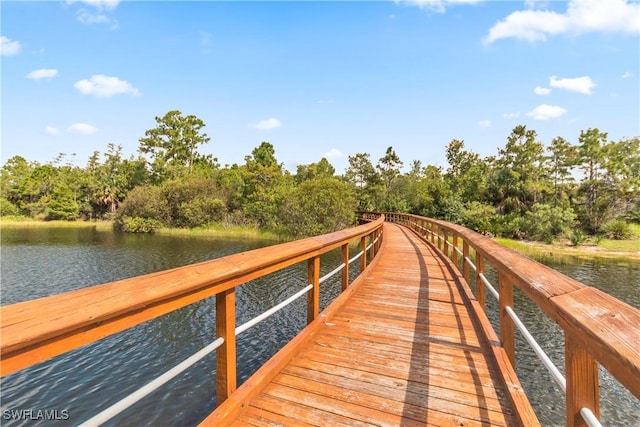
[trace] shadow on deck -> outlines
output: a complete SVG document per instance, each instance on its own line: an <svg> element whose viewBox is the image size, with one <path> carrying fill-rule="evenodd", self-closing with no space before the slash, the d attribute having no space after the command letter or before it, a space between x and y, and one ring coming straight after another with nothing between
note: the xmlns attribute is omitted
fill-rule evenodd
<svg viewBox="0 0 640 427"><path fill-rule="evenodd" d="M367 273L360 278L325 313L320 326L287 346L203 421L202 425L405 425L523 425L519 414L524 413L528 424L533 413L511 368L497 345L497 338L461 276L449 260L406 228L385 223L382 256L375 259Z"/></svg>

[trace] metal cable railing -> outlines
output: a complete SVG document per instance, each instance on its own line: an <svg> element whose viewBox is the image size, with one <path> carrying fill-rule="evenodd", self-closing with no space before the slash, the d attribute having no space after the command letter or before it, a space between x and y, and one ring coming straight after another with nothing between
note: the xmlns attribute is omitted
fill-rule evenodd
<svg viewBox="0 0 640 427"><path fill-rule="evenodd" d="M566 396L566 379L557 367L530 333L524 324L519 318L511 306L506 306L505 310L536 355L543 365L549 372L556 383ZM464 252L452 243L448 241L447 236L430 230L422 226L417 225L414 227L427 232L433 235L435 239L443 239L444 246L449 245L457 252L464 257L463 262L465 262L476 272L483 283L489 290L494 297L499 301L499 293L486 277L483 272L478 273L477 267L468 256L464 256ZM589 408L584 407L579 410L580 415L589 427L602 427L601 423Z"/></svg>
<svg viewBox="0 0 640 427"><path fill-rule="evenodd" d="M93 427L98 426L108 421L156 390L166 383L174 378L214 351L224 343L223 338L218 338L210 344L171 369L142 387L81 424L80 427Z"/></svg>
<svg viewBox="0 0 640 427"><path fill-rule="evenodd" d="M151 393L155 391L163 385L195 364L222 345L224 341L222 337L215 340L215 341L163 374L147 384L93 417L81 424L82 427L89 427L98 426L106 422L141 400ZM310 284L305 287L290 297L259 315L239 326L235 328L235 335L237 336L251 328L292 303L313 289L313 284ZM319 279L319 283L322 283L339 272L345 267L346 263L341 263L339 266ZM348 262L354 261L362 255L362 250L354 257Z"/></svg>

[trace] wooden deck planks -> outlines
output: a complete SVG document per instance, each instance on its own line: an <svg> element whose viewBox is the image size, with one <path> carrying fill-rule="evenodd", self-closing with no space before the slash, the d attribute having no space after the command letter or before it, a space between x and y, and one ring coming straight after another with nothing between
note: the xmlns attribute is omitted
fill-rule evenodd
<svg viewBox="0 0 640 427"><path fill-rule="evenodd" d="M461 292L458 273L450 270L431 248L406 229L386 223L384 254L339 312L329 319L317 334L244 409L233 425L386 425L390 426L437 425L449 426L520 425L508 395L507 388L473 314L465 292Z"/></svg>

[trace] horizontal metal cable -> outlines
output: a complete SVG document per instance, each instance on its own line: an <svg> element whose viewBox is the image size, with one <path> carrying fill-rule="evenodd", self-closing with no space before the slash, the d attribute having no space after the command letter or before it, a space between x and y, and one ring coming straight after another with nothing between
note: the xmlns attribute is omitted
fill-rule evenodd
<svg viewBox="0 0 640 427"><path fill-rule="evenodd" d="M487 287L497 300L499 300L499 293L487 279L482 272L481 274L480 272L479 276L482 281L485 285Z"/></svg>
<svg viewBox="0 0 640 427"><path fill-rule="evenodd" d="M314 287L310 284L290 297L268 310L249 321L245 323L240 326L236 327L235 332L236 336L240 334L253 326L263 320L267 318L273 314L291 303L306 293Z"/></svg>
<svg viewBox="0 0 640 427"><path fill-rule="evenodd" d="M469 263L470 267L475 271L477 271L477 269L475 265L470 259L468 256L463 258L465 259L465 261Z"/></svg>
<svg viewBox="0 0 640 427"><path fill-rule="evenodd" d="M369 250L373 245L373 243L369 243L369 244L366 248L365 250Z"/></svg>
<svg viewBox="0 0 640 427"><path fill-rule="evenodd" d="M334 275L343 269L346 264L344 263L342 263L336 268L330 272L323 276L319 279L319 283L322 283L326 280Z"/></svg>
<svg viewBox="0 0 640 427"><path fill-rule="evenodd" d="M464 255L462 249L461 251L458 247L454 247L454 248L460 255Z"/></svg>
<svg viewBox="0 0 640 427"><path fill-rule="evenodd" d="M349 260L349 264L350 264L356 260L363 255L363 251L360 251L359 253L354 256L354 257Z"/></svg>
<svg viewBox="0 0 640 427"><path fill-rule="evenodd" d="M81 424L81 427L93 427L101 425L131 406L175 377L221 346L224 342L224 338L218 338L210 344L171 369L139 389L88 420Z"/></svg>
<svg viewBox="0 0 640 427"><path fill-rule="evenodd" d="M529 344L543 364L551 374L556 383L561 387L562 391L566 394L566 379L556 366L553 363L544 351L538 344L515 313L511 307L508 306L504 308L518 329L523 335Z"/></svg>
<svg viewBox="0 0 640 427"><path fill-rule="evenodd" d="M595 415L594 415L590 409L585 407L586 408L581 408L580 413L580 414L583 419L587 424L590 427L602 427L602 425Z"/></svg>

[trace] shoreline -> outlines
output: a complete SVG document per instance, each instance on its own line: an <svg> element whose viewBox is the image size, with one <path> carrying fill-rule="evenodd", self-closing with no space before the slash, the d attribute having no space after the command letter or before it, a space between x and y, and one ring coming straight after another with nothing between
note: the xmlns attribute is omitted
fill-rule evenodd
<svg viewBox="0 0 640 427"><path fill-rule="evenodd" d="M640 240L636 239L626 242L637 242L638 250L630 250L614 251L598 245L592 244L584 244L576 247L560 243L548 244L540 242L527 241L523 241L501 238L494 238L493 240L505 247L512 249L521 254L536 260L542 259L557 262L571 262L589 260L604 262L611 261L620 261L627 262L640 261Z"/></svg>
<svg viewBox="0 0 640 427"><path fill-rule="evenodd" d="M561 243L548 244L540 242L523 241L501 238L494 238L493 240L526 256L536 259L541 259L559 262L568 262L580 260L609 261L640 261L640 239L635 239L627 242L637 242L637 250L623 250L614 251L599 245L589 244L584 244L577 247ZM244 226L227 226L219 224L191 229L173 228L160 228L155 234L167 236L205 237L262 239L280 242L288 241L287 237L270 230L265 230ZM0 218L0 229L59 228L83 228L93 227L101 231L109 231L113 229L113 221L42 221L30 219L25 220ZM636 246L632 243L626 246Z"/></svg>
<svg viewBox="0 0 640 427"><path fill-rule="evenodd" d="M152 234L166 236L205 237L209 238L213 237L226 238L240 237L250 239L260 239L278 241L285 241L286 237L270 230L263 230L252 227L244 226L236 226L217 224L206 227L200 227L189 229L164 227L157 230ZM29 219L24 220L18 219L4 219L0 218L0 230L5 229L27 229L50 228L94 228L100 231L113 231L113 221L96 220L92 221L66 221L62 220L44 221Z"/></svg>

